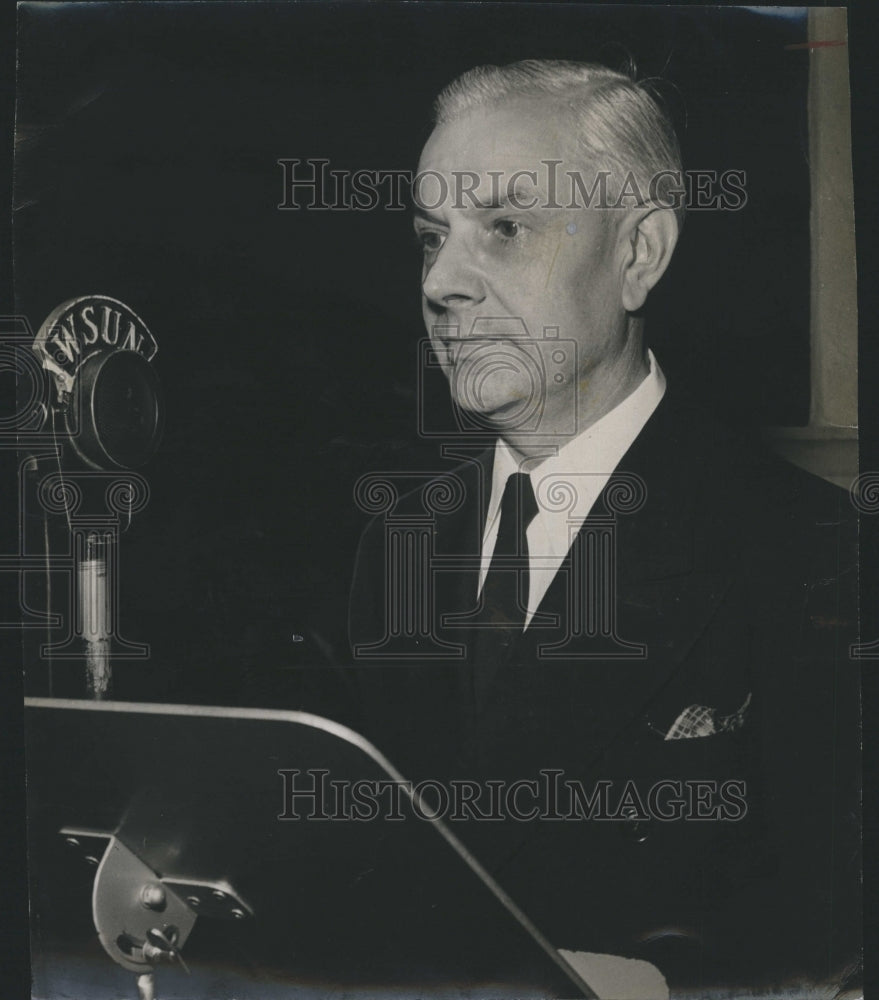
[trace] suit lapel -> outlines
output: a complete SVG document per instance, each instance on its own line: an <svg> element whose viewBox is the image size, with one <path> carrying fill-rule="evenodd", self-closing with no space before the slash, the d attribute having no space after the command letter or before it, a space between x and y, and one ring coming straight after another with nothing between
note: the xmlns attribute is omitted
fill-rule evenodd
<svg viewBox="0 0 879 1000"><path fill-rule="evenodd" d="M550 647L567 639L572 568L570 552L537 611L559 617L561 628L529 628L491 667L481 702L473 704L472 666L457 667L451 689L460 709L467 708L475 727L493 713L501 726L505 715L513 725L524 705L545 700L547 688L558 698L564 688L573 711L580 711L596 757L647 710L652 700L666 686L712 619L734 575L728 552L697 552L706 522L712 522L713 512L699 508L699 478L709 474L710 456L693 428L699 419L668 392L613 474L578 535L582 544L589 533L604 529L613 514L613 557L615 573L615 630L610 642L606 635L553 653ZM493 449L488 449L455 470L466 494L462 505L438 518L435 536L437 622L445 639L472 644L466 626L444 627L441 616L476 610L481 537L488 500ZM634 490L645 494L630 512L620 512L619 497ZM646 656L626 646L646 646Z"/></svg>
<svg viewBox="0 0 879 1000"><path fill-rule="evenodd" d="M450 512L437 518L432 556L435 581L435 618L440 630L450 629L451 634L458 633L458 642L463 641L462 625L451 626L446 619L447 615L463 616L476 609L482 536L490 494L491 473L494 449L489 448L471 457L452 472L464 494L463 502Z"/></svg>
<svg viewBox="0 0 879 1000"><path fill-rule="evenodd" d="M666 397L618 466L579 533L579 544L584 545L588 536L605 534L612 514L615 635L591 637L553 652L552 646L569 633L572 568L570 552L537 611L560 616L563 630L529 628L496 674L491 696L507 701L517 688L532 699L540 687L558 681L584 708L584 721L589 718L594 739L590 741L596 757L644 711L670 680L714 616L732 580L732 566L720 553L716 559L697 554L702 527L712 512L697 509L699 491L694 488L694 479L705 473L704 458L687 443L689 417L672 397ZM643 490L643 503L629 513L620 512L619 496Z"/></svg>

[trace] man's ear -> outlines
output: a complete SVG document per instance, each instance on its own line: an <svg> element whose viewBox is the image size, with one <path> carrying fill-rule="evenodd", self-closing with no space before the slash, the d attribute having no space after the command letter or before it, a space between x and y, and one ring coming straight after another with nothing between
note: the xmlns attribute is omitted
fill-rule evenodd
<svg viewBox="0 0 879 1000"><path fill-rule="evenodd" d="M623 241L625 254L622 281L622 303L627 312L635 312L642 308L649 292L656 284L668 266L679 235L679 224L673 210L666 208L651 208L642 213L633 213L623 226L620 236Z"/></svg>

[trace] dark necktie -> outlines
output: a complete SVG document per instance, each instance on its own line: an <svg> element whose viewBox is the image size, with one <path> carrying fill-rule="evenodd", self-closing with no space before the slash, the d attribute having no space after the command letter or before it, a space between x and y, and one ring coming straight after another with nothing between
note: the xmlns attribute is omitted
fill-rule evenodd
<svg viewBox="0 0 879 1000"><path fill-rule="evenodd" d="M527 527L538 511L530 477L522 472L508 476L501 504L499 527L491 562L483 587L483 606L482 621L521 631L526 619L528 594L528 558Z"/></svg>
<svg viewBox="0 0 879 1000"><path fill-rule="evenodd" d="M468 646L470 655L472 692L478 706L482 704L497 673L505 661L516 638L521 635L527 614L529 567L528 545L526 532L538 509L530 479L527 474L515 473L508 478L502 500L499 527L491 562L482 590L482 610L471 631Z"/></svg>

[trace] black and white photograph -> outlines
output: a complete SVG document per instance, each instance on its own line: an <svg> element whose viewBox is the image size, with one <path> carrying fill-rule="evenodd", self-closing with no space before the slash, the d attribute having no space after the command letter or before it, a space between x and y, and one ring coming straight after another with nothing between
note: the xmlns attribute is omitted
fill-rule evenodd
<svg viewBox="0 0 879 1000"><path fill-rule="evenodd" d="M22 680L31 1000L259 1000L597 998L604 1000L862 999L862 676L879 656L879 639L863 624L865 521L879 513L879 476L859 457L858 298L848 10L844 7L398 2L21 2L16 13L11 307L0 318L3 384L11 402L2 418L4 647Z"/></svg>

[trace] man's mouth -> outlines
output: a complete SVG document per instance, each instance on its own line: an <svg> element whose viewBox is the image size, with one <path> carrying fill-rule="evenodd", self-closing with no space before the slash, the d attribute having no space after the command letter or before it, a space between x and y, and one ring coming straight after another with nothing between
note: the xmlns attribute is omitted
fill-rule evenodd
<svg viewBox="0 0 879 1000"><path fill-rule="evenodd" d="M471 342L482 344L494 342L529 341L533 339L523 319L519 317L509 316L482 316L458 320L455 316L444 317L445 322L435 322L429 328L432 338L445 346Z"/></svg>
<svg viewBox="0 0 879 1000"><path fill-rule="evenodd" d="M445 363L452 369L458 368L472 358L476 354L483 354L488 346L487 340L474 341L457 339L444 342Z"/></svg>
<svg viewBox="0 0 879 1000"><path fill-rule="evenodd" d="M449 378L460 378L462 371L468 370L472 361L483 375L492 368L492 359L500 368L519 367L516 361L521 349L532 342L523 319L511 317L479 317L466 321L457 321L450 317L446 323L436 323L431 330L433 344L438 363Z"/></svg>

